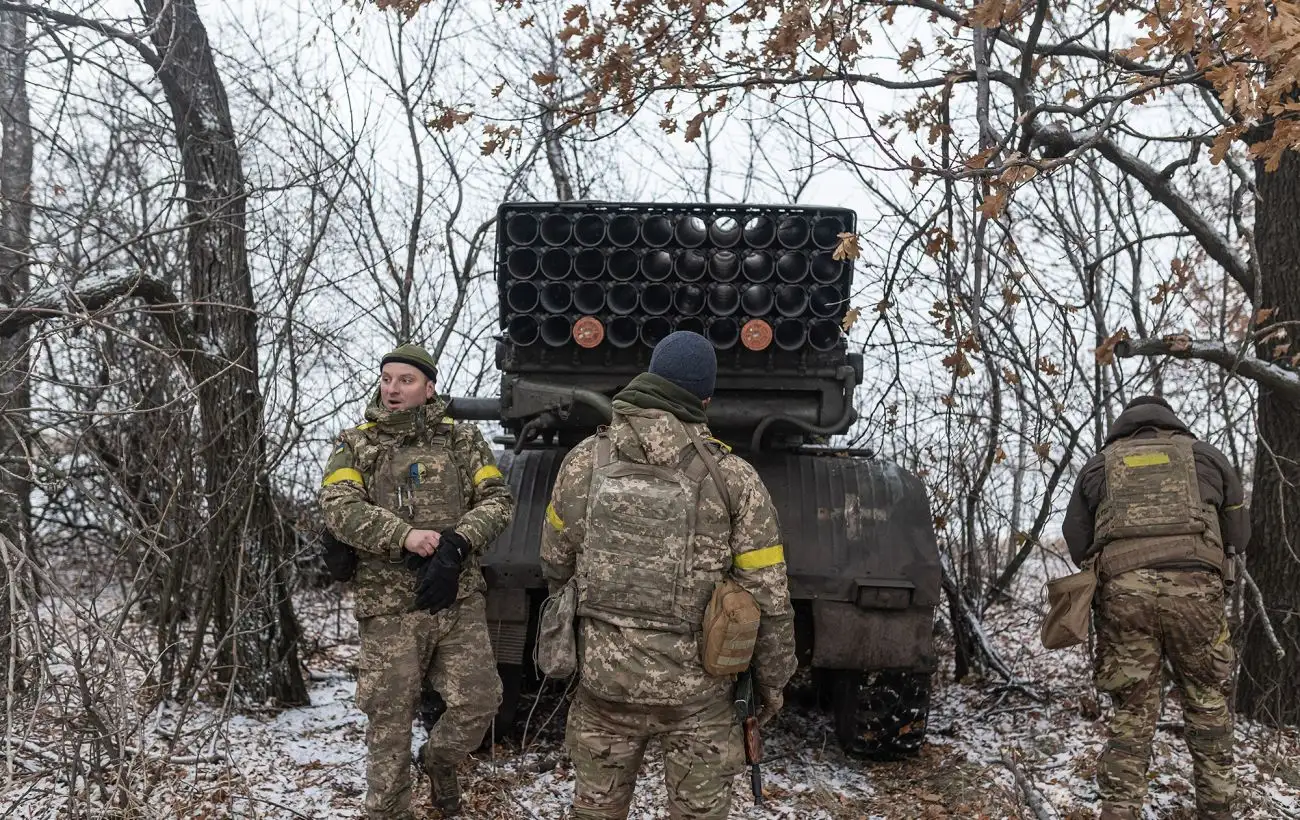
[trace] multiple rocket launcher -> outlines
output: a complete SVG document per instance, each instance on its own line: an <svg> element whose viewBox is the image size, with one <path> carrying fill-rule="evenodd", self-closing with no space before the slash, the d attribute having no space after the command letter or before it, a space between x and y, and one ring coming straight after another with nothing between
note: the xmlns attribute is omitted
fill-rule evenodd
<svg viewBox="0 0 1300 820"><path fill-rule="evenodd" d="M512 203L500 209L498 259L502 328L515 349L546 348L651 347L673 330L691 330L706 336L719 351L732 349L830 352L841 346L843 318L852 281L852 263L833 258L842 233L854 231L854 212L844 209L780 206L579 203Z"/></svg>

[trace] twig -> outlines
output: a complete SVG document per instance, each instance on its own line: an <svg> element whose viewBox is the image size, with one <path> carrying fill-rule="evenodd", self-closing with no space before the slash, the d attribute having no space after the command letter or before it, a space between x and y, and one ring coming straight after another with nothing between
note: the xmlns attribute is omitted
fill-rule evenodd
<svg viewBox="0 0 1300 820"><path fill-rule="evenodd" d="M1004 750L1001 757L1001 762L1010 772L1025 798L1027 804L1039 820L1056 820L1057 816L1055 810L1049 806L1042 795L1019 767L1010 753Z"/></svg>
<svg viewBox="0 0 1300 820"><path fill-rule="evenodd" d="M1275 633L1261 593L1246 567L1245 562L1237 559L1239 578L1244 582L1260 612L1264 629L1267 636L1274 649L1276 658L1280 660L1284 658L1286 654Z"/></svg>

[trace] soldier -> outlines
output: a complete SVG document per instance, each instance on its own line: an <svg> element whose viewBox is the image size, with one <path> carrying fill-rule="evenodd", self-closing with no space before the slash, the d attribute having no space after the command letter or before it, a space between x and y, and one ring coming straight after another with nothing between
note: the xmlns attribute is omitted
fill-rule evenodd
<svg viewBox="0 0 1300 820"><path fill-rule="evenodd" d="M795 670L792 612L776 512L754 468L708 435L705 410L715 385L716 360L712 345L699 334L681 331L668 336L655 347L648 372L635 377L614 399L612 425L572 449L562 464L543 527L541 562L552 593L574 577L578 589L579 686L569 713L565 738L576 776L573 818L626 818L647 740L657 736L663 749L670 816L677 818L726 818L730 807L733 776L745 768L742 732L732 708L733 678L706 674L699 655L702 618L715 586L730 577L753 596L761 614L752 665L764 723L781 709L783 688Z"/></svg>
<svg viewBox="0 0 1300 820"><path fill-rule="evenodd" d="M1234 656L1224 609L1224 587L1233 580L1234 555L1244 551L1249 540L1249 522L1240 479L1220 450L1195 438L1162 398L1146 396L1133 399L1113 424L1103 449L1084 465L1068 506L1063 532L1076 565L1096 556L1100 582L1094 609L1097 627L1096 686L1113 698L1114 713L1097 772L1103 820L1138 820L1145 797L1151 744L1160 708L1162 659L1168 661L1182 695L1186 738L1193 760L1197 807L1199 820L1231 819L1234 793L1232 719L1227 701Z"/></svg>
<svg viewBox="0 0 1300 820"><path fill-rule="evenodd" d="M329 460L319 497L329 531L359 552L354 587L362 650L356 702L368 718L366 816L375 820L410 819L410 750L413 721L423 684L439 693L447 706L418 755L431 783L433 804L450 817L458 812L461 799L455 766L480 743L502 697L486 621L484 587L477 554L509 523L513 508L512 496L481 433L474 424L456 423L444 415L448 402L435 393L437 371L432 357L420 346L405 344L382 358L379 390L365 412L366 422L343 432ZM446 590L433 609L416 608L418 574L425 603L439 596L428 590Z"/></svg>

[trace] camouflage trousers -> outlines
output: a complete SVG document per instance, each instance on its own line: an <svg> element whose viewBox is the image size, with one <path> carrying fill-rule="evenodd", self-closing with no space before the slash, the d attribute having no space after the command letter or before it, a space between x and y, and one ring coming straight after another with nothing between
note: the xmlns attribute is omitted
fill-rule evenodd
<svg viewBox="0 0 1300 820"><path fill-rule="evenodd" d="M729 814L734 776L745 768L742 733L729 698L682 707L640 706L602 700L580 688L571 705L566 730L566 743L575 773L574 820L620 820L627 817L643 756L650 738L658 738L663 751L669 818L698 820L720 820Z"/></svg>
<svg viewBox="0 0 1300 820"><path fill-rule="evenodd" d="M425 765L455 765L479 745L501 701L502 689L487 628L484 595L476 592L435 615L424 611L367 617L360 620L361 656L356 698L358 707L368 716L366 816L374 820L403 820L410 817L412 724L425 685L441 694L447 708L432 729L426 750Z"/></svg>
<svg viewBox="0 0 1300 820"><path fill-rule="evenodd" d="M1097 775L1104 819L1121 820L1139 818L1147 789L1147 774L1153 738L1161 706L1162 658L1168 661L1183 702L1185 737L1193 762L1198 819L1207 820L1231 819L1231 806L1235 793L1232 716L1227 701L1234 655L1225 615L1223 585L1217 573L1196 570L1140 569L1119 575L1102 585L1096 611L1097 634L1096 686L1113 698L1114 710L1108 740L1099 760Z"/></svg>

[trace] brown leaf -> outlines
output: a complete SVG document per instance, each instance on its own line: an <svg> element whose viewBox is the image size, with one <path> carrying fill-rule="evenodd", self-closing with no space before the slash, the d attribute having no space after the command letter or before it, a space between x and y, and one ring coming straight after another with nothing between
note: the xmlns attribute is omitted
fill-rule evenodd
<svg viewBox="0 0 1300 820"><path fill-rule="evenodd" d="M942 359L942 364L954 372L954 374L960 378L968 377L974 373L974 369L964 351L959 349L949 354Z"/></svg>
<svg viewBox="0 0 1300 820"><path fill-rule="evenodd" d="M1113 363L1115 356L1115 348L1120 342L1128 340L1130 337L1127 329L1122 329L1107 337L1095 350L1095 359L1100 364L1107 365Z"/></svg>
<svg viewBox="0 0 1300 820"><path fill-rule="evenodd" d="M1051 449L1051 443L1046 441L1033 444L1033 449L1041 461L1045 461L1050 457Z"/></svg>
<svg viewBox="0 0 1300 820"><path fill-rule="evenodd" d="M1000 181L1009 186L1015 186L1028 181L1035 177L1038 173L1038 169L1031 165L1015 165L1006 169L999 177Z"/></svg>
<svg viewBox="0 0 1300 820"><path fill-rule="evenodd" d="M687 142L693 142L701 136L702 130L702 125L707 115L705 112L700 112L691 118L688 122L684 137Z"/></svg>
<svg viewBox="0 0 1300 820"><path fill-rule="evenodd" d="M846 313L842 321L842 328L845 332L849 331L860 316L860 310L857 308L851 308Z"/></svg>
<svg viewBox="0 0 1300 820"><path fill-rule="evenodd" d="M544 87L553 83L559 78L556 74L543 71L537 71L532 75L532 79L537 86Z"/></svg>
<svg viewBox="0 0 1300 820"><path fill-rule="evenodd" d="M857 260L860 256L859 239L857 233L843 232L836 235L839 241L832 255L833 260L837 261L852 260Z"/></svg>
<svg viewBox="0 0 1300 820"><path fill-rule="evenodd" d="M979 208L980 213L987 218L991 219L995 219L1003 213L1008 201L1008 193L1006 189L997 189L985 197Z"/></svg>
<svg viewBox="0 0 1300 820"><path fill-rule="evenodd" d="M1263 308L1258 310L1255 315L1254 322L1257 325L1261 325L1269 321L1276 312L1277 308Z"/></svg>
<svg viewBox="0 0 1300 820"><path fill-rule="evenodd" d="M972 170L981 169L987 166L988 162L991 158L998 150L998 146L992 146L966 159L964 163L965 167Z"/></svg>

